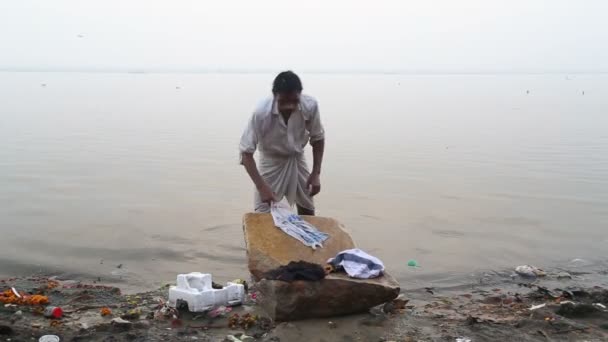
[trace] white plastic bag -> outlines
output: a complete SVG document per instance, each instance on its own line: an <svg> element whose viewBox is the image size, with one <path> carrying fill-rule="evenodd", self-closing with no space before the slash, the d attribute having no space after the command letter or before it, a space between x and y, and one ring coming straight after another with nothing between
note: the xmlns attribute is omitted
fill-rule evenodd
<svg viewBox="0 0 608 342"><path fill-rule="evenodd" d="M330 235L319 231L316 227L305 221L299 216L293 213L289 205L284 202L274 202L271 206L271 212L275 226L277 227L287 234L303 243L305 245L315 249L318 247L323 247L322 244Z"/></svg>

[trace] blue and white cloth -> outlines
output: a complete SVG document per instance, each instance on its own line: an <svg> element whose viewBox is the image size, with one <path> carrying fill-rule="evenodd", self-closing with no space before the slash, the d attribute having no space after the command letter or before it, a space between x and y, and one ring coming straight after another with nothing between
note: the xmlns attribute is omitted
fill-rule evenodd
<svg viewBox="0 0 608 342"><path fill-rule="evenodd" d="M385 267L381 260L359 249L351 249L340 252L335 258L328 259L327 263L332 265L337 269L343 268L350 277L364 279L376 278L383 274Z"/></svg>
<svg viewBox="0 0 608 342"><path fill-rule="evenodd" d="M322 243L329 238L328 234L319 231L316 227L305 221L299 216L293 213L290 208L289 205L283 202L274 202L271 207L271 212L275 226L277 227L287 234L313 249L317 247L323 247Z"/></svg>

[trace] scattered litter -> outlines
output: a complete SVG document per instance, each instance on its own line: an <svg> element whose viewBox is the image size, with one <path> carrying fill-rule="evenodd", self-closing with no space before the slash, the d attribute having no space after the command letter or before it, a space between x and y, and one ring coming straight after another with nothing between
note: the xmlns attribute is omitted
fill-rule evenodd
<svg viewBox="0 0 608 342"><path fill-rule="evenodd" d="M157 310L150 315L154 319L166 319L170 318L174 319L178 317L178 312L176 308L174 307L170 307L163 299L159 298L158 299L159 304L157 306Z"/></svg>
<svg viewBox="0 0 608 342"><path fill-rule="evenodd" d="M197 272L186 274L181 274L177 276L177 286L171 286L169 290L169 305L176 308L178 300L188 303L188 310L192 312L203 312L220 305L229 306L233 306L242 304L244 300L244 285L228 282L224 288L220 289L212 289L212 278L211 274L205 274Z"/></svg>
<svg viewBox="0 0 608 342"><path fill-rule="evenodd" d="M14 287L11 287L11 289L14 294L17 298L22 298L22 297Z"/></svg>
<svg viewBox="0 0 608 342"><path fill-rule="evenodd" d="M334 322L333 321L329 321L328 323L328 327L331 329L335 329L337 328L337 324Z"/></svg>
<svg viewBox="0 0 608 342"><path fill-rule="evenodd" d="M0 303L8 304L25 305L44 305L49 303L48 297L41 295L30 295L18 294L20 293L15 294L16 290L13 288L0 293Z"/></svg>
<svg viewBox="0 0 608 342"><path fill-rule="evenodd" d="M561 304L560 305L571 304L575 305L573 304L577 304L571 301L563 301L559 303Z"/></svg>
<svg viewBox="0 0 608 342"><path fill-rule="evenodd" d="M232 309L231 307L221 306L211 310L208 314L208 316L212 318L221 317L225 316L226 315L232 311Z"/></svg>
<svg viewBox="0 0 608 342"><path fill-rule="evenodd" d="M410 267L420 267L417 261L413 259L412 259L408 261L407 265Z"/></svg>
<svg viewBox="0 0 608 342"><path fill-rule="evenodd" d="M13 314L16 316L22 316L23 314L24 313L20 310L18 311L17 311Z"/></svg>
<svg viewBox="0 0 608 342"><path fill-rule="evenodd" d="M237 284L243 285L244 287L245 292L247 293L249 289L249 285L248 285L247 281L246 281L242 279L236 279L232 281L232 283Z"/></svg>
<svg viewBox="0 0 608 342"><path fill-rule="evenodd" d="M459 337L461 338L457 338L456 341L457 342L472 342L472 340L470 338L466 337Z"/></svg>
<svg viewBox="0 0 608 342"><path fill-rule="evenodd" d="M602 309L606 309L607 307L604 305L600 303L594 303L593 305Z"/></svg>
<svg viewBox="0 0 608 342"><path fill-rule="evenodd" d="M59 307L53 306L47 306L44 311L44 313L43 313L45 317L55 319L60 319L63 315L63 309Z"/></svg>
<svg viewBox="0 0 608 342"><path fill-rule="evenodd" d="M248 313L242 316L239 316L241 315L234 313L228 320L228 324L229 328L234 329L238 328L239 327L246 330L254 326L258 320L258 316L252 315Z"/></svg>
<svg viewBox="0 0 608 342"><path fill-rule="evenodd" d="M573 278L572 275L567 272L561 272L557 274L557 278L560 279L571 279Z"/></svg>
<svg viewBox="0 0 608 342"><path fill-rule="evenodd" d="M542 308L546 306L546 304L538 304L540 305L531 306L533 307L529 308L530 311L532 311Z"/></svg>
<svg viewBox="0 0 608 342"><path fill-rule="evenodd" d="M41 336L38 341L41 342L59 342L60 340L60 338L56 335L43 335L45 336Z"/></svg>
<svg viewBox="0 0 608 342"><path fill-rule="evenodd" d="M542 277L546 276L546 272L534 266L527 265L524 265L516 267L515 272L519 275L525 277Z"/></svg>
<svg viewBox="0 0 608 342"><path fill-rule="evenodd" d="M397 298L383 305L382 310L384 313L389 314L393 314L402 313L405 311L407 303L410 301L403 296L404 295L399 295Z"/></svg>
<svg viewBox="0 0 608 342"><path fill-rule="evenodd" d="M111 322L113 324L123 325L127 325L131 324L131 322L123 319L119 317L112 319Z"/></svg>
<svg viewBox="0 0 608 342"><path fill-rule="evenodd" d="M112 315L112 312L110 308L106 307L105 307L100 310L101 317L102 316L104 317Z"/></svg>
<svg viewBox="0 0 608 342"><path fill-rule="evenodd" d="M241 340L232 335L227 335L225 340L227 341L234 342L242 342Z"/></svg>
<svg viewBox="0 0 608 342"><path fill-rule="evenodd" d="M122 318L128 320L136 320L140 318L142 311L141 313L141 309L137 308L136 309L132 309L120 316Z"/></svg>

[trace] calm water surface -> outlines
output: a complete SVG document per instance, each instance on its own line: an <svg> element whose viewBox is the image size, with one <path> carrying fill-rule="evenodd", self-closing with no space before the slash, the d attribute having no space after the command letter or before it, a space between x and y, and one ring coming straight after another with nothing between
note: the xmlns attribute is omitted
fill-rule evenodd
<svg viewBox="0 0 608 342"><path fill-rule="evenodd" d="M524 263L553 267L577 258L602 261L608 250L608 75L456 76L302 75L307 92L318 97L327 134L327 150L322 178L323 191L318 200L319 214L341 219L360 247L381 258L406 288L429 284L457 284L463 275L484 270L500 270ZM240 217L252 207L252 185L237 161L237 141L256 102L267 94L272 75L45 73L0 73L0 276L45 272L121 283L128 288L149 288L174 279L176 272L209 271L221 281L247 276ZM407 259L417 259L422 267L415 270L406 268Z"/></svg>

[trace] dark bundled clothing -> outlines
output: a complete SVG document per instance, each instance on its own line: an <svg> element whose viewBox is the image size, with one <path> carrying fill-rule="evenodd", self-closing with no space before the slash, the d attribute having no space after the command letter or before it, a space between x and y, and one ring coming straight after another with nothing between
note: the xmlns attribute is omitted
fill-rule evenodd
<svg viewBox="0 0 608 342"><path fill-rule="evenodd" d="M264 278L270 280L279 280L287 282L291 282L297 280L314 281L318 281L325 278L325 271L320 265L302 261L291 261L288 265L277 268L268 272L264 275Z"/></svg>

